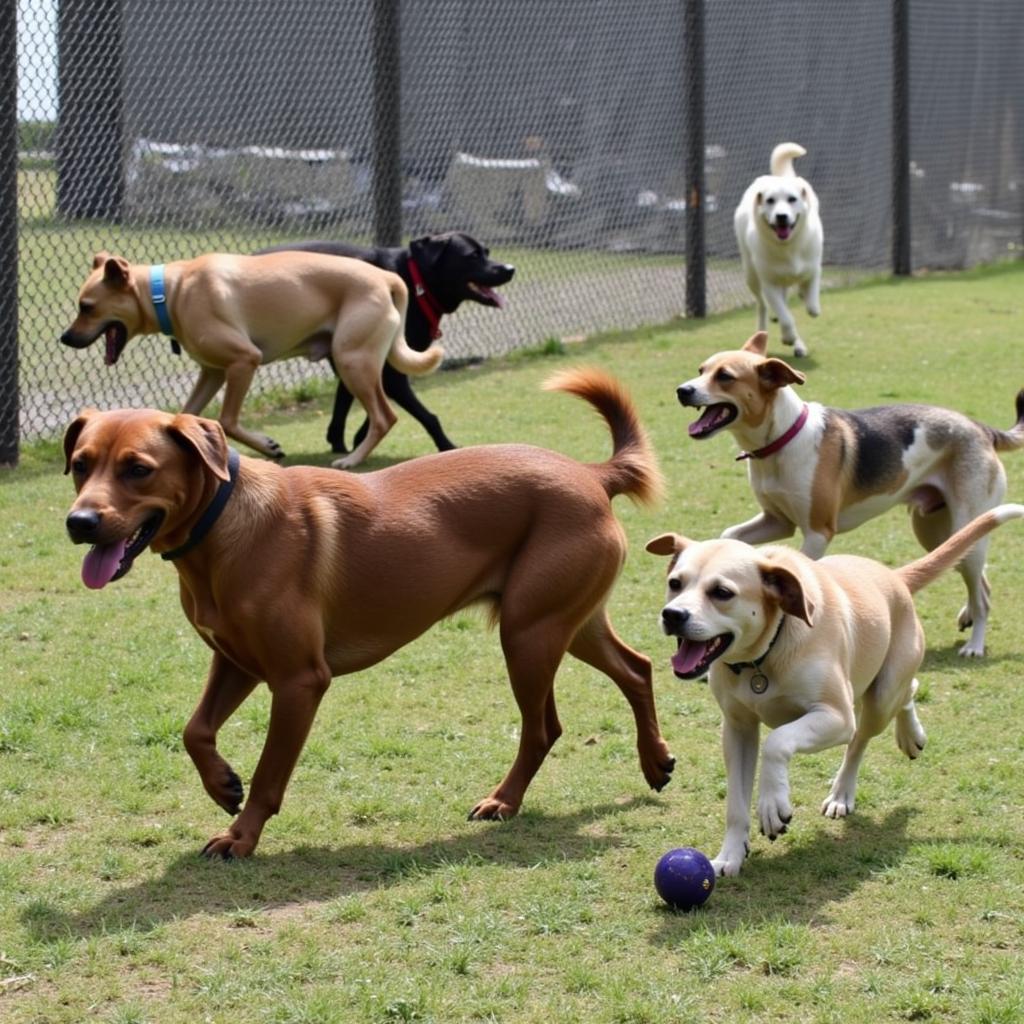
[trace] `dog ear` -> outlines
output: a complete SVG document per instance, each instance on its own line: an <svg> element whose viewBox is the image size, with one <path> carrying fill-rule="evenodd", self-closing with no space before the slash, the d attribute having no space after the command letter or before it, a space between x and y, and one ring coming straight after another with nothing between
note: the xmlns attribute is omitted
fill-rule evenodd
<svg viewBox="0 0 1024 1024"><path fill-rule="evenodd" d="M64 474L67 475L70 471L71 456L77 444L78 439L84 427L90 418L97 412L93 409L85 409L80 414L66 429L63 440L65 459Z"/></svg>
<svg viewBox="0 0 1024 1024"><path fill-rule="evenodd" d="M763 563L759 566L763 587L766 594L777 603L784 613L801 619L809 626L813 625L812 617L814 612L814 605L806 596L801 582L797 574L786 568L773 563Z"/></svg>
<svg viewBox="0 0 1024 1024"><path fill-rule="evenodd" d="M803 384L806 378L804 374L794 369L782 360L777 358L770 358L758 365L757 370L761 385L767 390L775 390L790 384Z"/></svg>
<svg viewBox="0 0 1024 1024"><path fill-rule="evenodd" d="M768 335L766 331L758 331L749 338L741 348L741 351L745 351L764 356L767 350Z"/></svg>
<svg viewBox="0 0 1024 1024"><path fill-rule="evenodd" d="M650 553L658 555L677 555L692 542L688 539L674 532L669 532L658 536L647 542L645 550Z"/></svg>
<svg viewBox="0 0 1024 1024"><path fill-rule="evenodd" d="M130 264L123 257L115 256L107 256L103 264L104 274L104 282L112 287L122 289L127 288L129 284L131 275L130 270Z"/></svg>
<svg viewBox="0 0 1024 1024"><path fill-rule="evenodd" d="M230 479L228 464L228 445L220 422L187 414L178 414L172 420L168 428L174 440L185 447L194 451L207 467L219 480L226 481Z"/></svg>
<svg viewBox="0 0 1024 1024"><path fill-rule="evenodd" d="M92 268L96 269L103 265L110 257L109 253L104 250L96 253L93 259Z"/></svg>
<svg viewBox="0 0 1024 1024"><path fill-rule="evenodd" d="M410 254L415 261L421 272L425 274L435 269L450 241L450 235L434 236L428 235L411 241L409 246Z"/></svg>

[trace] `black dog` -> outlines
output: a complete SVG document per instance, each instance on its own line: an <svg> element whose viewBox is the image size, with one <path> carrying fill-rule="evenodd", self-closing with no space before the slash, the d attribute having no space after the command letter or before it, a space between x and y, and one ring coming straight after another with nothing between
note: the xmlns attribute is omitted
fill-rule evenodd
<svg viewBox="0 0 1024 1024"><path fill-rule="evenodd" d="M487 248L466 233L449 232L414 239L407 248L364 247L340 242L310 241L283 244L267 248L261 252L306 251L356 258L396 273L406 282L410 297L406 322L406 340L413 349L423 352L440 333L439 324L443 315L451 313L465 300L500 308L505 300L493 289L511 280L515 272L514 266L492 261ZM438 418L425 407L414 394L408 377L385 363L381 380L386 395L416 419L425 429L440 451L456 447L444 432ZM327 439L334 452L348 452L344 439L347 416L354 398L339 379L332 418L327 433ZM365 420L353 440L356 446L365 435L369 424Z"/></svg>

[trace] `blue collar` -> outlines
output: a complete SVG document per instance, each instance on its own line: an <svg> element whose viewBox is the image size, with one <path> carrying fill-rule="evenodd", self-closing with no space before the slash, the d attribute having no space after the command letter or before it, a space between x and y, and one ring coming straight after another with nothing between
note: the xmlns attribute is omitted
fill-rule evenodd
<svg viewBox="0 0 1024 1024"><path fill-rule="evenodd" d="M239 453L233 448L229 450L228 458L229 480L221 482L214 497L184 543L178 547L161 554L163 560L174 560L183 556L199 544L205 537L221 514L234 489L238 474L240 463Z"/></svg>
<svg viewBox="0 0 1024 1024"><path fill-rule="evenodd" d="M166 302L165 285L165 266L161 264L150 266L150 282L151 296L160 328L163 333L169 336L173 336L173 328Z"/></svg>

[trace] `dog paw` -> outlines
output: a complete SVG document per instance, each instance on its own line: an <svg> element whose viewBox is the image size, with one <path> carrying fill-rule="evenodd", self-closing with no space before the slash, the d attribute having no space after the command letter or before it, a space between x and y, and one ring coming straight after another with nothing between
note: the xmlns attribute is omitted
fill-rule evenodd
<svg viewBox="0 0 1024 1024"><path fill-rule="evenodd" d="M794 357L806 357L809 351L802 339L798 338L794 341Z"/></svg>
<svg viewBox="0 0 1024 1024"><path fill-rule="evenodd" d="M724 846L717 856L711 862L712 866L717 877L736 877L740 872L743 862L749 853L749 843L744 841L742 845L731 844Z"/></svg>
<svg viewBox="0 0 1024 1024"><path fill-rule="evenodd" d="M897 746L910 759L916 759L922 752L925 747L927 737L924 729L916 715L912 704L909 709L903 709L897 718L895 730Z"/></svg>
<svg viewBox="0 0 1024 1024"><path fill-rule="evenodd" d="M229 767L225 764L223 774L211 784L205 786L208 793L215 803L230 814L236 815L240 812L244 794L244 788L240 777Z"/></svg>
<svg viewBox="0 0 1024 1024"><path fill-rule="evenodd" d="M786 833L793 813L788 797L784 794L768 796L763 796L759 799L758 808L758 814L761 834L771 841Z"/></svg>
<svg viewBox="0 0 1024 1024"><path fill-rule="evenodd" d="M246 858L252 854L256 845L256 840L235 835L233 831L229 830L210 839L201 851L201 856L211 860L215 859L230 860Z"/></svg>
<svg viewBox="0 0 1024 1024"><path fill-rule="evenodd" d="M853 812L855 803L853 794L839 793L832 791L822 804L821 812L824 816L835 819L844 817Z"/></svg>
<svg viewBox="0 0 1024 1024"><path fill-rule="evenodd" d="M671 780L676 761L675 757L665 747L652 758L641 758L641 766L645 779L653 790L660 792Z"/></svg>
<svg viewBox="0 0 1024 1024"><path fill-rule="evenodd" d="M972 640L966 643L959 649L958 654L960 657L971 658L980 658L985 656L985 648L983 643L977 643Z"/></svg>
<svg viewBox="0 0 1024 1024"><path fill-rule="evenodd" d="M331 464L332 468L344 470L350 469L359 464L363 460L354 458L352 453L350 453L342 458L333 460Z"/></svg>
<svg viewBox="0 0 1024 1024"><path fill-rule="evenodd" d="M516 815L518 808L506 802L494 797L489 797L479 802L469 813L467 820L474 821L490 820L503 821Z"/></svg>
<svg viewBox="0 0 1024 1024"><path fill-rule="evenodd" d="M271 438L265 435L261 437L261 442L258 446L259 450L268 457L277 461L282 460L285 456L285 452L278 443Z"/></svg>

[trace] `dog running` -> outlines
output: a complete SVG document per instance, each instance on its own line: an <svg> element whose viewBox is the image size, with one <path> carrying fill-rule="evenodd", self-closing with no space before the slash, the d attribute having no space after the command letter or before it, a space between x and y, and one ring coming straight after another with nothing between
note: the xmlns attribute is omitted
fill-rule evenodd
<svg viewBox="0 0 1024 1024"><path fill-rule="evenodd" d="M493 261L486 246L464 232L454 231L415 238L406 248L368 247L333 241L308 241L282 244L267 248L261 252L306 251L359 259L397 274L405 283L411 297L406 317L405 336L410 347L417 352L426 351L441 335L441 318L456 311L463 302L470 301L486 307L504 308L505 300L497 288L511 281L515 273L514 265ZM385 395L419 422L440 452L456 448L436 415L427 408L413 391L409 377L390 363L384 363L382 383ZM354 395L339 377L331 420L327 432L327 440L334 452L346 454L346 423ZM357 447L366 436L370 421L364 420L355 435L353 444Z"/></svg>
<svg viewBox="0 0 1024 1024"><path fill-rule="evenodd" d="M105 336L107 364L115 364L128 340L142 333L168 333L200 366L200 375L182 410L199 415L224 385L220 422L228 436L276 460L285 454L274 440L245 428L240 422L241 406L259 365L285 358L331 359L337 373L366 409L370 426L361 444L332 465L348 470L362 462L397 421L382 389L381 372L386 361L405 373L424 374L436 368L444 354L438 345L420 353L412 350L405 340L404 327L408 296L401 277L359 260L296 252L250 256L214 253L165 265L131 265L126 259L103 252L95 256L92 269L79 294L77 316L60 341L80 349Z"/></svg>
<svg viewBox="0 0 1024 1024"><path fill-rule="evenodd" d="M909 758L916 758L924 748L926 736L913 703L926 642L911 596L960 561L984 536L1001 524L1024 516L1024 505L1008 504L986 511L923 558L894 571L871 559L848 555L829 556L817 562L784 545L756 549L732 538L695 542L672 532L649 541L647 551L669 557L667 601L659 614L662 631L678 640L671 666L678 677L691 680L709 672L710 687L723 712L722 745L727 771L726 834L720 851L712 862L718 875L737 875L749 850L750 811L761 723L772 729L762 748L757 815L761 832L772 841L787 830L793 812L789 793L788 764L794 755L849 744L821 811L830 818L844 817L854 809L858 770L868 742L895 719L896 743Z"/></svg>
<svg viewBox="0 0 1024 1024"><path fill-rule="evenodd" d="M553 690L556 671L566 651L607 675L619 686L633 709L641 769L648 784L658 791L670 781L674 761L657 725L650 660L621 642L604 608L627 551L624 532L611 511L611 498L624 493L642 504L655 500L662 482L647 436L626 393L615 380L597 371L574 370L555 376L544 386L581 397L604 417L612 434L613 454L607 462L583 464L556 452L520 444L479 446L425 456L362 476L246 458L229 449L221 426L214 420L147 410L86 411L67 428L63 449L78 494L65 521L71 541L91 545L81 569L84 584L97 590L129 573L135 558L149 547L177 568L185 616L214 652L206 688L184 732L185 745L210 797L236 819L205 846L207 857L243 857L253 853L267 820L277 812L320 702L334 677L370 667L420 635L437 621L471 605L483 605L498 624L511 686L522 716L519 750L509 773L470 813L472 819L503 819L517 813L532 778L561 732ZM273 694L268 732L244 808L242 782L216 747L219 728L262 680Z"/></svg>
<svg viewBox="0 0 1024 1024"><path fill-rule="evenodd" d="M997 453L1024 447L1024 389L1016 395L1016 424L1007 432L981 424L957 412L934 406L903 404L849 411L802 401L792 386L804 384L805 376L782 360L766 356L767 335L758 331L739 350L720 352L704 360L697 376L676 388L681 405L703 408L699 418L689 425L690 436L701 441L728 429L743 449L739 458L747 461L750 484L762 511L754 518L726 529L721 535L755 544L791 537L798 526L803 536L801 551L814 559L822 556L833 538L900 503L910 507L913 531L925 550L931 550L984 511L997 505L1005 496L1006 475ZM959 653L968 657L983 656L991 599L985 568L988 540L981 540L957 567L967 587L967 601L958 616L958 628L972 631Z"/></svg>

